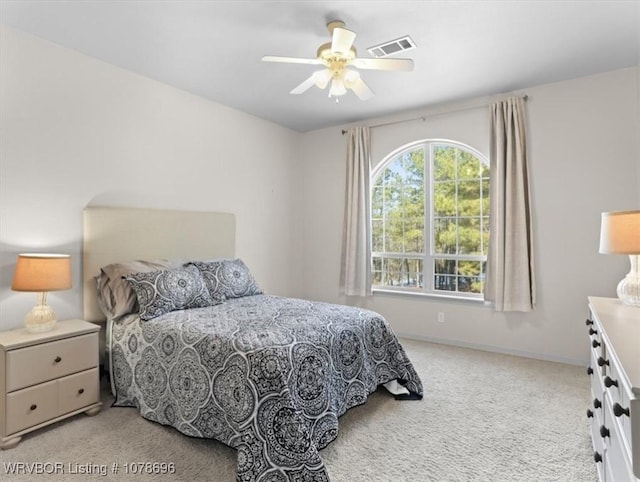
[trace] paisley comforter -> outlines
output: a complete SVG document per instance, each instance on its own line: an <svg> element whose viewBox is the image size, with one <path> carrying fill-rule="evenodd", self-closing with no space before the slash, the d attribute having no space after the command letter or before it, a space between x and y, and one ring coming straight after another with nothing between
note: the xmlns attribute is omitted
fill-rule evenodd
<svg viewBox="0 0 640 482"><path fill-rule="evenodd" d="M423 388L420 380L397 338L380 314L360 308L265 295L254 295L230 300L215 306L171 312L148 321L131 316L113 324L110 344L112 379L116 395L115 406L135 406L146 419L174 427L186 435L216 439L238 450L237 479L241 481L328 481L329 477L318 452L337 437L338 417L350 408L363 403L380 384L396 379L409 390L408 398L422 398Z"/></svg>

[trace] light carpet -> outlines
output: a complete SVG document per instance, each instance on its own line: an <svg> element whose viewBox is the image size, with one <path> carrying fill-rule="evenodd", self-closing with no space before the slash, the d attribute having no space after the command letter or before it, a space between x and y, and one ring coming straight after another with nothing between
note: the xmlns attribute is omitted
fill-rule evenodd
<svg viewBox="0 0 640 482"><path fill-rule="evenodd" d="M320 453L333 482L405 481L462 482L546 482L593 482L597 479L585 410L590 403L589 379L584 368L468 349L403 339L402 343L424 384L425 396L422 401L397 401L383 388L372 394L366 404L352 409L341 417L338 438ZM235 482L236 451L216 441L188 438L174 429L144 420L135 409L111 407L112 396L106 389L103 393L104 410L93 418L81 415L27 435L16 448L0 452L0 480L7 474L10 463L59 463L57 471L54 465L42 465L39 470L54 473L12 476L19 480L159 480ZM174 463L175 474L131 474L131 463ZM77 473L88 469L95 474Z"/></svg>

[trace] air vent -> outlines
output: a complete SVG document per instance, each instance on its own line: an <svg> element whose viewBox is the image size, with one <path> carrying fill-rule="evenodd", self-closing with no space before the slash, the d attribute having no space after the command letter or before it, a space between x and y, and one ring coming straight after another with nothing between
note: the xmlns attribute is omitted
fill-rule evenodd
<svg viewBox="0 0 640 482"><path fill-rule="evenodd" d="M372 56L378 58L386 57L400 52L417 48L415 43L409 36L405 36L398 39L374 46L367 49Z"/></svg>

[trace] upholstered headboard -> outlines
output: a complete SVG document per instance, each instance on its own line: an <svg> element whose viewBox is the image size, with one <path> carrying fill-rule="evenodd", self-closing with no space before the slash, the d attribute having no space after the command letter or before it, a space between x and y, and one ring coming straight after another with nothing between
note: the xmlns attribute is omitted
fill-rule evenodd
<svg viewBox="0 0 640 482"><path fill-rule="evenodd" d="M100 268L111 263L143 259L167 259L171 260L208 259L235 256L235 215L228 213L202 212L133 208L89 207L84 210L83 270L84 319L88 321L102 321L106 318L98 307L96 285L94 277L100 272Z"/></svg>

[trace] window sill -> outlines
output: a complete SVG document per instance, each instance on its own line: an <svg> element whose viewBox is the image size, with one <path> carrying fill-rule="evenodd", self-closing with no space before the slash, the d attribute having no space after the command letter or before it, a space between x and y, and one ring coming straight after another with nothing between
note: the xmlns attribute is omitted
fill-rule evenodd
<svg viewBox="0 0 640 482"><path fill-rule="evenodd" d="M374 296L379 294L384 296L389 295L396 295L402 297L412 297L434 299L445 301L467 302L489 306L490 302L485 302L484 298L471 297L467 297L434 293L429 293L410 291L396 290L380 288L373 288L372 291Z"/></svg>

